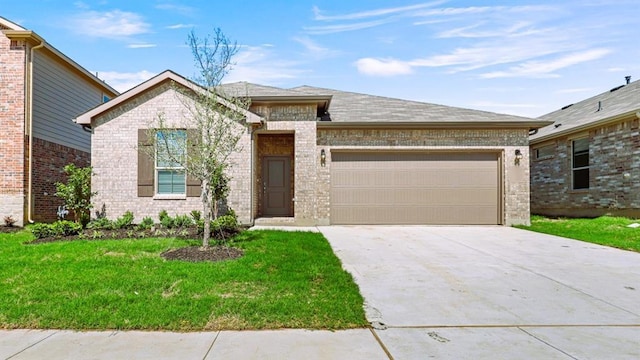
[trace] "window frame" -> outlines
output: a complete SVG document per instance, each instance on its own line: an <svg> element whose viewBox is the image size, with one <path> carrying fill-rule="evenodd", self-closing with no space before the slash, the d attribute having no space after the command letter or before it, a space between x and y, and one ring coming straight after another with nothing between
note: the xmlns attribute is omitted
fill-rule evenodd
<svg viewBox="0 0 640 360"><path fill-rule="evenodd" d="M165 133L173 134L180 133L182 138L184 141L183 146L184 156L186 156L187 150L187 131L184 129L164 129L155 131L154 168L154 197L173 197L184 198L187 194L187 178L186 169L181 165L176 163L164 165L158 163L162 160L159 154L160 148L158 144L160 134ZM182 192L175 192L173 188L177 185L172 180L171 184L172 192L160 192L160 172L164 172L172 172L172 178L176 176L176 174L182 173L183 182L182 183Z"/></svg>
<svg viewBox="0 0 640 360"><path fill-rule="evenodd" d="M588 136L584 136L570 139L571 143L571 183L571 191L586 191L590 189L590 140ZM576 172L585 170L587 171L587 178L586 187L576 187ZM580 166L576 167L576 155L587 155L587 166ZM576 142L586 140L586 153L584 149L581 154L576 154Z"/></svg>
<svg viewBox="0 0 640 360"><path fill-rule="evenodd" d="M556 144L552 143L546 143L548 144L541 145L535 148L534 149L534 159L537 160L542 160L552 158L555 156L556 150ZM540 156L540 154L539 153L541 149L550 149L551 154Z"/></svg>

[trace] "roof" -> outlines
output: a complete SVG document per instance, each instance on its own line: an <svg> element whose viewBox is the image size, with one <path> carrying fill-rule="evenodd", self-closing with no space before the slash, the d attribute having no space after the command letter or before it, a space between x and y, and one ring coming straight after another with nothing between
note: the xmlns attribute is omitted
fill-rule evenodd
<svg viewBox="0 0 640 360"><path fill-rule="evenodd" d="M199 85L170 70L167 70L140 84L120 95L78 116L74 121L79 124L86 125L91 125L91 121L95 118L109 111L117 106L126 102L162 84L169 82L173 82L185 88L198 92L206 91ZM239 111L247 117L247 122L254 123L258 123L262 120L259 116L248 111L240 109ZM232 109L237 107L223 98L219 98L219 102Z"/></svg>
<svg viewBox="0 0 640 360"><path fill-rule="evenodd" d="M640 81L634 81L629 84L616 87L610 90L577 103L566 106L559 110L549 113L538 118L542 120L553 121L551 125L539 129L538 133L530 137L530 142L535 143L551 139L557 137L599 126L632 115L634 115L640 111Z"/></svg>
<svg viewBox="0 0 640 360"><path fill-rule="evenodd" d="M329 112L331 121L324 121L320 123L324 126L356 125L361 126L387 124L395 125L404 124L425 124L443 126L466 125L489 126L493 125L537 128L549 124L547 122L525 117L440 105L337 90L308 86L303 86L287 89L242 82L226 84L221 86L227 96L240 94L250 97L254 103L269 100L274 101L278 99L282 101L321 99L331 99L325 108Z"/></svg>
<svg viewBox="0 0 640 360"><path fill-rule="evenodd" d="M0 16L0 31L8 38L12 40L20 40L29 42L37 46L41 44L48 51L61 62L77 72L83 77L102 89L105 92L112 96L120 94L119 92L64 54L48 43L36 33L26 29Z"/></svg>
<svg viewBox="0 0 640 360"><path fill-rule="evenodd" d="M510 124L515 126L537 128L548 123L530 118L456 107L371 95L306 86L290 89L302 93L324 93L333 95L331 106L329 110L331 122L338 123L358 123L362 124L373 123L425 123L443 125L471 124L484 125L498 124L502 125Z"/></svg>

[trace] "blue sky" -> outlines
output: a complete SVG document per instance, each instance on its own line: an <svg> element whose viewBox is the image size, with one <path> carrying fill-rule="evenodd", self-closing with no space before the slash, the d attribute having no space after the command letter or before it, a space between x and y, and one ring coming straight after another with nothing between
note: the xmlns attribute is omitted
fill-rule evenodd
<svg viewBox="0 0 640 360"><path fill-rule="evenodd" d="M166 69L171 69L187 77L193 77L195 69L190 50L186 45L187 34L193 29L198 36L205 36L217 27L240 45L235 67L224 82L245 81L287 88L308 85L526 116L536 117L623 84L626 74L640 80L640 0L413 1L279 0L264 1L166 0L108 0L92 1L28 0L18 1L0 0L0 15L42 36L52 45L122 92Z"/></svg>

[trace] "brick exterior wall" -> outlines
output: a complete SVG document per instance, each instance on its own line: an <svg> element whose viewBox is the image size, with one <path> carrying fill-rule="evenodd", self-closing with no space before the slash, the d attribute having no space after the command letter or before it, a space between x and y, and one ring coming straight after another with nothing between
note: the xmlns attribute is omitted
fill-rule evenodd
<svg viewBox="0 0 640 360"><path fill-rule="evenodd" d="M201 197L188 197L180 199L163 199L151 197L137 197L137 139L138 129L149 129L154 127L160 114L166 119L167 125L179 128L189 128L189 114L184 104L187 100L169 85L165 84L150 90L131 100L118 106L94 121L92 143L92 164L95 174L92 179L93 190L99 193L91 200L96 208L106 207L107 217L114 219L128 210L134 213L136 222L141 221L143 217L149 216L157 221L160 210L167 210L170 215L187 214L192 210L202 210ZM251 217L250 191L251 181L248 175L251 171L251 136L248 130L240 141L239 146L243 150L229 158L233 166L229 174L231 178L230 185L231 190L227 205L235 211L241 222L248 223Z"/></svg>
<svg viewBox="0 0 640 360"><path fill-rule="evenodd" d="M501 154L503 177L502 181L504 225L529 224L529 182L528 129L522 129L395 129L319 129L317 140L317 157L319 157L321 149L325 149L327 158L326 166L317 168L318 187L316 194L318 223L327 225L330 221L330 186L331 150L340 149L381 150L493 150ZM523 157L519 165L515 164L515 149L522 151Z"/></svg>
<svg viewBox="0 0 640 360"><path fill-rule="evenodd" d="M90 165L90 154L86 152L50 142L38 138L34 138L33 155L33 175L32 194L34 207L33 212L33 220L37 222L51 222L57 220L57 210L58 206L64 205L64 201L54 195L56 191L55 182L66 182L67 177L63 169L65 165L72 163L79 167L85 167Z"/></svg>
<svg viewBox="0 0 640 360"><path fill-rule="evenodd" d="M0 32L0 165L0 216L0 221L6 216L10 216L17 221L16 225L20 226L24 225L25 187L25 135L26 131L24 114L25 104L25 45L18 43L13 43Z"/></svg>
<svg viewBox="0 0 640 360"><path fill-rule="evenodd" d="M293 155L294 183L294 218L274 219L274 222L296 225L325 225L330 223L330 189L331 149L389 150L393 149L495 151L501 160L504 225L527 224L529 219L528 129L348 129L317 129L315 105L253 105L252 110L268 119L262 126L254 131L248 129L242 139L242 151L234 155L230 175L232 179L229 206L235 210L241 222L248 223L260 216L261 158L266 155ZM180 126L185 117L184 100L179 100L174 90L167 86L161 86L113 109L95 122L92 143L92 162L95 174L93 184L98 194L93 200L96 207L106 204L108 217L114 218L129 210L133 211L138 221L145 216L156 218L159 211L166 208L171 214L183 214L201 207L199 197L176 200L161 200L150 198L138 198L136 191L136 130L152 127L155 117L160 113ZM515 149L520 149L524 156L519 165L515 164ZM327 154L326 166L320 166L320 153L323 148Z"/></svg>
<svg viewBox="0 0 640 360"><path fill-rule="evenodd" d="M542 145L553 145L555 150L551 157L531 161L531 213L551 216L586 217L614 214L626 216L640 216L640 138L639 119L633 118L583 133L578 136L567 135L549 142L531 145L532 153ZM590 172L589 189L572 190L571 145L572 138L589 136L589 158Z"/></svg>

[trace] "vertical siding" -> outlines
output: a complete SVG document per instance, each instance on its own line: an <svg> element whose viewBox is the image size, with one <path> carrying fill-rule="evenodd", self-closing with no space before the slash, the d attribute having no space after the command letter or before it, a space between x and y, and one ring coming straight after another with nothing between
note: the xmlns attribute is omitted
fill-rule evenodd
<svg viewBox="0 0 640 360"><path fill-rule="evenodd" d="M102 103L102 91L76 73L54 60L52 56L41 50L35 52L34 59L33 94L33 103L34 137L83 151L90 152L91 144L91 134L83 130L80 125L75 124L71 119Z"/></svg>

